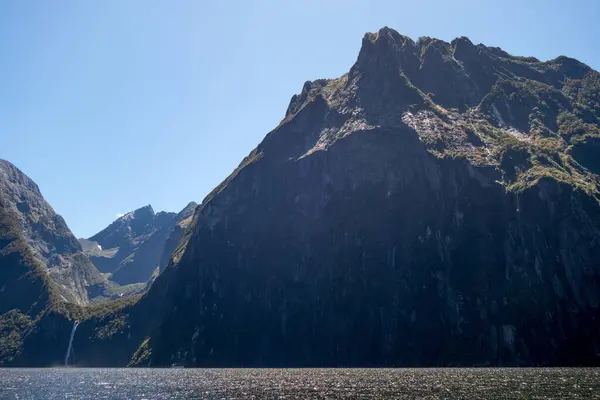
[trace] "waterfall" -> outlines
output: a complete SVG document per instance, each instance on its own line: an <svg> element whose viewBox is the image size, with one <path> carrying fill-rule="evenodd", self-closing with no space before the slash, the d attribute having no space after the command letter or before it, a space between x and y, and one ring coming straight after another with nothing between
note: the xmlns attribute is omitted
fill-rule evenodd
<svg viewBox="0 0 600 400"><path fill-rule="evenodd" d="M67 351L65 357L65 366L68 366L68 362L72 349L72 345L76 330L80 322L79 320L75 320L71 333L70 337Z"/></svg>

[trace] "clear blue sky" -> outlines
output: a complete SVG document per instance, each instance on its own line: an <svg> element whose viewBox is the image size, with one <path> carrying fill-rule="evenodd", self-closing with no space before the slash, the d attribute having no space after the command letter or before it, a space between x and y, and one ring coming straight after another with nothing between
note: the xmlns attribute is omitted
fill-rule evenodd
<svg viewBox="0 0 600 400"><path fill-rule="evenodd" d="M49 203L64 217L76 236L90 236L114 220L116 215L150 203L157 210L179 211L191 200L199 201L235 168L243 157L281 120L292 95L300 91L305 80L338 76L347 71L356 59L364 33L386 25L416 39L421 35L449 40L466 34L473 42L502 47L510 53L548 59L565 54L600 69L600 1L596 0L376 1L275 0L203 1L104 0L26 1L0 0L0 157L10 160L37 182Z"/></svg>

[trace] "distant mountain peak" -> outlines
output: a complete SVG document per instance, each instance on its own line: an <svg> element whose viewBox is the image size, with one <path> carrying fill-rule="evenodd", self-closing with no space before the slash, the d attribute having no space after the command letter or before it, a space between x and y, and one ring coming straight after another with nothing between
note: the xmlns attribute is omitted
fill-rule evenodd
<svg viewBox="0 0 600 400"><path fill-rule="evenodd" d="M135 215L142 215L146 214L153 215L155 214L155 212L153 208L149 203L148 205L141 207L133 211Z"/></svg>
<svg viewBox="0 0 600 400"><path fill-rule="evenodd" d="M147 205L131 211L119 217L116 221L120 220L125 221L133 219L142 218L153 217L155 214L154 210L151 205Z"/></svg>
<svg viewBox="0 0 600 400"><path fill-rule="evenodd" d="M150 279L154 271L158 271L162 255L168 261L172 250L163 251L170 236L175 231L174 237L168 245L168 249L175 248L181 235L181 231L189 222L197 203L191 202L179 213L161 211L156 213L150 204L127 213L116 220L103 230L88 239L79 239L85 250L99 270L110 275L109 280L123 285L145 283Z"/></svg>

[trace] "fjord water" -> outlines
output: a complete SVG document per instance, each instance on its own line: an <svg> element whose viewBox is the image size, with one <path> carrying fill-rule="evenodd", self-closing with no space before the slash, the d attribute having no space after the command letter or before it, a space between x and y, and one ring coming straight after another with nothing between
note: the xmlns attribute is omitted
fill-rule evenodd
<svg viewBox="0 0 600 400"><path fill-rule="evenodd" d="M510 368L464 369L453 368L443 369L93 369L58 368L54 369L0 369L0 399L250 399L355 399L389 398L400 399L590 399L600 398L600 369L514 369Z"/></svg>

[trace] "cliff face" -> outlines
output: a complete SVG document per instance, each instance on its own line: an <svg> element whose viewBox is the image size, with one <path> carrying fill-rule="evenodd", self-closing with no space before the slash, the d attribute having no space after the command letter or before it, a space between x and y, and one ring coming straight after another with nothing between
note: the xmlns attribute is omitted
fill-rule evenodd
<svg viewBox="0 0 600 400"><path fill-rule="evenodd" d="M0 194L3 199L5 212L16 225L19 236L31 252L35 260L56 284L63 300L82 305L88 304L90 299L103 290L105 280L90 261L84 254L81 247L67 226L63 218L56 214L49 204L44 199L35 183L12 164L0 159Z"/></svg>
<svg viewBox="0 0 600 400"><path fill-rule="evenodd" d="M293 97L284 120L197 209L193 221L171 264L136 308L161 306L156 328L144 345L142 364L167 365L175 360L192 365L311 365L597 364L600 290L598 208L599 74L578 61L564 57L547 62L519 57L460 38L450 43L423 37L416 42L386 28L365 36L356 64L342 78L305 83L302 93Z"/></svg>
<svg viewBox="0 0 600 400"><path fill-rule="evenodd" d="M3 189L0 193L0 366L9 365L17 360L23 359L25 350L30 346L26 344L26 338L35 328L37 321L54 307L64 304L64 287L60 290L56 283L52 280L45 266L36 255L35 250L30 246L22 233L20 219L11 206L12 202L7 200L6 193ZM48 362L48 358L43 361Z"/></svg>
<svg viewBox="0 0 600 400"><path fill-rule="evenodd" d="M29 315L36 315L46 306L50 299L50 284L42 265L34 256L31 249L20 234L18 220L7 210L5 198L0 194L0 315L12 310L16 310L21 313Z"/></svg>
<svg viewBox="0 0 600 400"><path fill-rule="evenodd" d="M165 243L178 223L177 214L164 212L155 213L150 205L131 212L119 218L105 229L88 239L80 239L86 253L101 272L110 274L110 280L122 285L135 284L145 284L151 277L153 272L159 265Z"/></svg>

